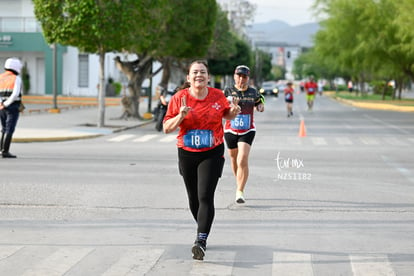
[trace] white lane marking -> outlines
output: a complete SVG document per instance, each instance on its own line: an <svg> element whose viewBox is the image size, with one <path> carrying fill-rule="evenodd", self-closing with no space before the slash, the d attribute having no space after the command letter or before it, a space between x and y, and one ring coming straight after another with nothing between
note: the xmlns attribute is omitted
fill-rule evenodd
<svg viewBox="0 0 414 276"><path fill-rule="evenodd" d="M131 138L135 136L136 135L126 134L122 134L124 135L120 135L112 138L107 141L115 142L118 142L126 140Z"/></svg>
<svg viewBox="0 0 414 276"><path fill-rule="evenodd" d="M361 137L359 138L362 143L366 145L378 145L379 143L376 139L368 137Z"/></svg>
<svg viewBox="0 0 414 276"><path fill-rule="evenodd" d="M383 255L379 256L357 255L351 255L350 257L352 269L354 276L397 276L392 267L387 257L388 256Z"/></svg>
<svg viewBox="0 0 414 276"><path fill-rule="evenodd" d="M321 137L313 137L311 138L314 145L327 145L327 143L325 139Z"/></svg>
<svg viewBox="0 0 414 276"><path fill-rule="evenodd" d="M407 146L408 144L403 141L402 140L395 137L387 137L383 139L387 142L387 143L391 145L402 146Z"/></svg>
<svg viewBox="0 0 414 276"><path fill-rule="evenodd" d="M170 142L176 140L176 135L167 135L167 136L161 139L160 138L160 142Z"/></svg>
<svg viewBox="0 0 414 276"><path fill-rule="evenodd" d="M225 275L232 275L232 271L236 254L235 252L221 251L207 251L203 261L194 261L193 265L189 274L189 275L193 276L206 275L218 275L216 276Z"/></svg>
<svg viewBox="0 0 414 276"><path fill-rule="evenodd" d="M340 145L352 145L353 143L349 138L343 137L338 137L340 138L336 138L336 142Z"/></svg>
<svg viewBox="0 0 414 276"><path fill-rule="evenodd" d="M157 137L159 135L155 134L147 134L149 135L145 135L133 140L133 142L146 142Z"/></svg>
<svg viewBox="0 0 414 276"><path fill-rule="evenodd" d="M288 137L287 139L286 137L286 142L285 144L289 143L295 145L302 145L303 138L296 137L290 138L292 137Z"/></svg>
<svg viewBox="0 0 414 276"><path fill-rule="evenodd" d="M273 258L272 275L295 276L299 275L304 276L312 276L314 275L312 266L311 261L311 254L296 253L292 253L274 252L273 254Z"/></svg>
<svg viewBox="0 0 414 276"><path fill-rule="evenodd" d="M160 249L144 249L131 249L121 256L121 258L106 271L101 275L104 276L133 275L144 275L150 271L152 267L156 264L159 259L164 252L164 250Z"/></svg>
<svg viewBox="0 0 414 276"><path fill-rule="evenodd" d="M22 276L42 276L46 275L51 276L60 276L65 274L68 270L82 259L94 249L92 248L82 248L66 247L60 249L56 251L51 255L44 259L37 265L33 268L25 271Z"/></svg>
<svg viewBox="0 0 414 276"><path fill-rule="evenodd" d="M24 247L22 246L0 246L0 260L4 259L9 257Z"/></svg>

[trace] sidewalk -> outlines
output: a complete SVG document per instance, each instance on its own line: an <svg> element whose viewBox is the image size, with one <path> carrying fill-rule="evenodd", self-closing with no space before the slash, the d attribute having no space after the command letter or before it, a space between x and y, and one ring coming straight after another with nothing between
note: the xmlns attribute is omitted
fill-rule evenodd
<svg viewBox="0 0 414 276"><path fill-rule="evenodd" d="M106 135L147 124L152 122L152 120L124 119L120 118L123 112L120 102L120 98L107 98L105 110L105 126L101 128L96 127L99 119L99 113L96 98L70 97L72 98L58 98L58 105L59 113L54 113L51 97L45 96L26 96L22 99L26 107L25 111L20 116L13 138L13 142L37 142L60 141L91 138L99 136ZM142 115L148 111L148 99L145 98L140 101L140 114ZM157 104L153 100L151 110Z"/></svg>

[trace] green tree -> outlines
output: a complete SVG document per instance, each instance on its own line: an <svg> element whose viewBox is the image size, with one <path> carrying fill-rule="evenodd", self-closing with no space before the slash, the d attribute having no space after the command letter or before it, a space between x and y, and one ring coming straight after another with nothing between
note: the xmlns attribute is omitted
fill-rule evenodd
<svg viewBox="0 0 414 276"><path fill-rule="evenodd" d="M338 66L335 66L335 60L325 57L319 56L317 52L312 48L305 51L295 60L294 65L293 72L296 79L303 79L311 75L318 79L322 78L328 80L332 83L336 76L347 76L347 73L340 70Z"/></svg>
<svg viewBox="0 0 414 276"><path fill-rule="evenodd" d="M259 49L255 49L252 53L254 55L253 70L253 79L256 85L260 85L263 81L275 79L275 77L272 73L272 71L271 54Z"/></svg>
<svg viewBox="0 0 414 276"><path fill-rule="evenodd" d="M163 34L162 45L159 45L156 56L158 60L162 63L163 73L160 85L167 88L171 73L171 66L175 65L180 68L185 72L191 59L200 58L206 58L209 56L228 56L230 51L224 47L225 41L229 39L229 27L227 19L215 1L208 1L200 2L188 0L174 0L169 2L174 12L170 18L166 20L161 33ZM179 14L186 14L184 18L178 17Z"/></svg>
<svg viewBox="0 0 414 276"><path fill-rule="evenodd" d="M245 28L249 23L253 21L254 15L256 11L256 5L249 2L245 0L234 0L229 3L225 3L223 9L227 11L228 16L231 28L238 36L242 36Z"/></svg>
<svg viewBox="0 0 414 276"><path fill-rule="evenodd" d="M277 80L281 80L285 79L286 71L285 67L278 65L272 67L272 75L271 73L272 79Z"/></svg>
<svg viewBox="0 0 414 276"><path fill-rule="evenodd" d="M335 68L339 68L343 72L347 72L352 78L364 83L368 78L397 79L397 86L401 84L404 77L414 78L413 66L414 62L414 54L412 50L413 33L401 31L404 26L400 21L407 15L399 15L398 2L388 0L317 0L316 7L328 16L321 24L323 29L316 34L315 49L319 56L329 61L328 63ZM404 3L408 7L411 3Z"/></svg>
<svg viewBox="0 0 414 276"><path fill-rule="evenodd" d="M21 74L23 85L23 94L25 95L29 94L30 88L31 90L30 75L28 71L27 65L26 61L23 67Z"/></svg>
<svg viewBox="0 0 414 276"><path fill-rule="evenodd" d="M167 57L182 58L204 57L211 42L217 10L215 0L198 1L184 0L82 0L75 1L67 0L34 0L36 16L41 23L46 38L49 44L56 42L66 45L74 46L86 52L99 54L101 67L100 80L101 91L99 93L100 119L98 125L102 126L104 122L104 66L105 53L112 51L125 52L136 55L138 59L131 61L122 61L118 56L116 63L119 69L126 74L129 80L130 100L125 102L132 102L132 116L139 118L139 99L143 80L158 72L151 72L151 66L155 58L163 62Z"/></svg>
<svg viewBox="0 0 414 276"><path fill-rule="evenodd" d="M150 73L151 65L154 59L159 60L162 64L163 74L161 84L166 88L170 75L170 67L172 63L182 61L185 63L190 59L205 57L212 40L217 14L217 6L215 0L196 1L188 0L160 0L156 1L150 0L141 1L135 0L136 3L147 2L143 4L145 11L143 15L147 23L142 26L141 19L130 22L134 30L133 35L127 38L124 48L129 52L137 54L138 59L133 62L132 71L122 71L131 75L130 84L133 104L137 107L134 108L137 117L139 108L139 97L143 81L158 72ZM134 18L142 18L137 14Z"/></svg>
<svg viewBox="0 0 414 276"><path fill-rule="evenodd" d="M361 11L364 5L364 0L360 1L354 0L347 1L343 0L328 1L329 5L325 11L329 13L329 18L321 22L322 30L316 34L314 51L309 54L308 60L319 60L317 68L313 68L315 73L320 73L318 69L327 69L335 73L339 73L341 77L348 78L351 76L357 76L362 74L367 70L367 66L364 49L360 44L364 39L364 33L360 31L364 28L365 20L361 19ZM331 76L331 73L324 73L327 74Z"/></svg>
<svg viewBox="0 0 414 276"><path fill-rule="evenodd" d="M400 27L398 31L398 36L405 38L405 37L409 38L414 37L414 30L412 26L414 25L414 17L412 16L412 12L414 8L414 1L410 0L399 0L397 7L397 12L395 17L395 21ZM408 39L405 43L401 45L406 52L413 54L414 50L414 39Z"/></svg>
<svg viewBox="0 0 414 276"><path fill-rule="evenodd" d="M76 1L66 0L33 0L36 18L40 21L45 39L49 44L58 43L78 47L81 51L98 54L100 66L99 95L99 110L98 127L104 126L105 119L104 78L104 69L105 53L120 49L124 46L119 38L121 33L128 33L129 26L128 22L132 22L131 13L128 12L136 1L130 0L115 1L111 0L80 0Z"/></svg>
<svg viewBox="0 0 414 276"><path fill-rule="evenodd" d="M229 58L225 58L217 59L213 58L208 60L211 73L214 75L233 75L235 67L238 65L243 64L247 66L252 67L252 63L253 63L252 59L250 46L243 40L239 38L235 38L236 40L235 46L236 50Z"/></svg>
<svg viewBox="0 0 414 276"><path fill-rule="evenodd" d="M212 42L208 50L208 59L226 59L231 57L236 51L236 44L237 40L238 40L236 36L231 30L230 24L227 18L227 13L221 10L222 9L218 6L217 20L215 26Z"/></svg>

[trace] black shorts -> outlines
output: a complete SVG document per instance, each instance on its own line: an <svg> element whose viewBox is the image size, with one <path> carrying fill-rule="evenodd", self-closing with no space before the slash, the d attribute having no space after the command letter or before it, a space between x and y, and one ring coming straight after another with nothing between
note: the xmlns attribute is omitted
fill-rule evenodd
<svg viewBox="0 0 414 276"><path fill-rule="evenodd" d="M226 143L228 149L233 149L237 148L237 143L240 142L244 142L250 145L252 145L255 135L256 131L251 131L249 132L241 135L237 135L230 133L224 133L224 136Z"/></svg>

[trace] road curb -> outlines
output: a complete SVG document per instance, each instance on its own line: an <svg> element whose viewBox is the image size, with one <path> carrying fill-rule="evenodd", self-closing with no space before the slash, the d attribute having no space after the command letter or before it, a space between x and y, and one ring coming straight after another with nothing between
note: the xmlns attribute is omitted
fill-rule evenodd
<svg viewBox="0 0 414 276"><path fill-rule="evenodd" d="M52 137L37 137L13 138L13 143L24 143L43 142L58 142L74 140L89 139L94 138L105 135L103 134L96 134L92 135L88 135L72 136Z"/></svg>
<svg viewBox="0 0 414 276"><path fill-rule="evenodd" d="M136 128L149 124L153 122L153 120L147 120L149 121L144 121L137 124L136 125L119 127L105 133L88 132L87 130L84 132L78 135L47 136L41 137L13 137L13 143L21 143L44 142L61 142L66 141L86 139L90 139L94 138L124 131Z"/></svg>
<svg viewBox="0 0 414 276"><path fill-rule="evenodd" d="M339 102L356 107L361 108L369 109L382 110L394 111L403 112L414 112L414 106L402 106L390 104L380 103L367 103L350 100L341 98L333 95L332 98Z"/></svg>

